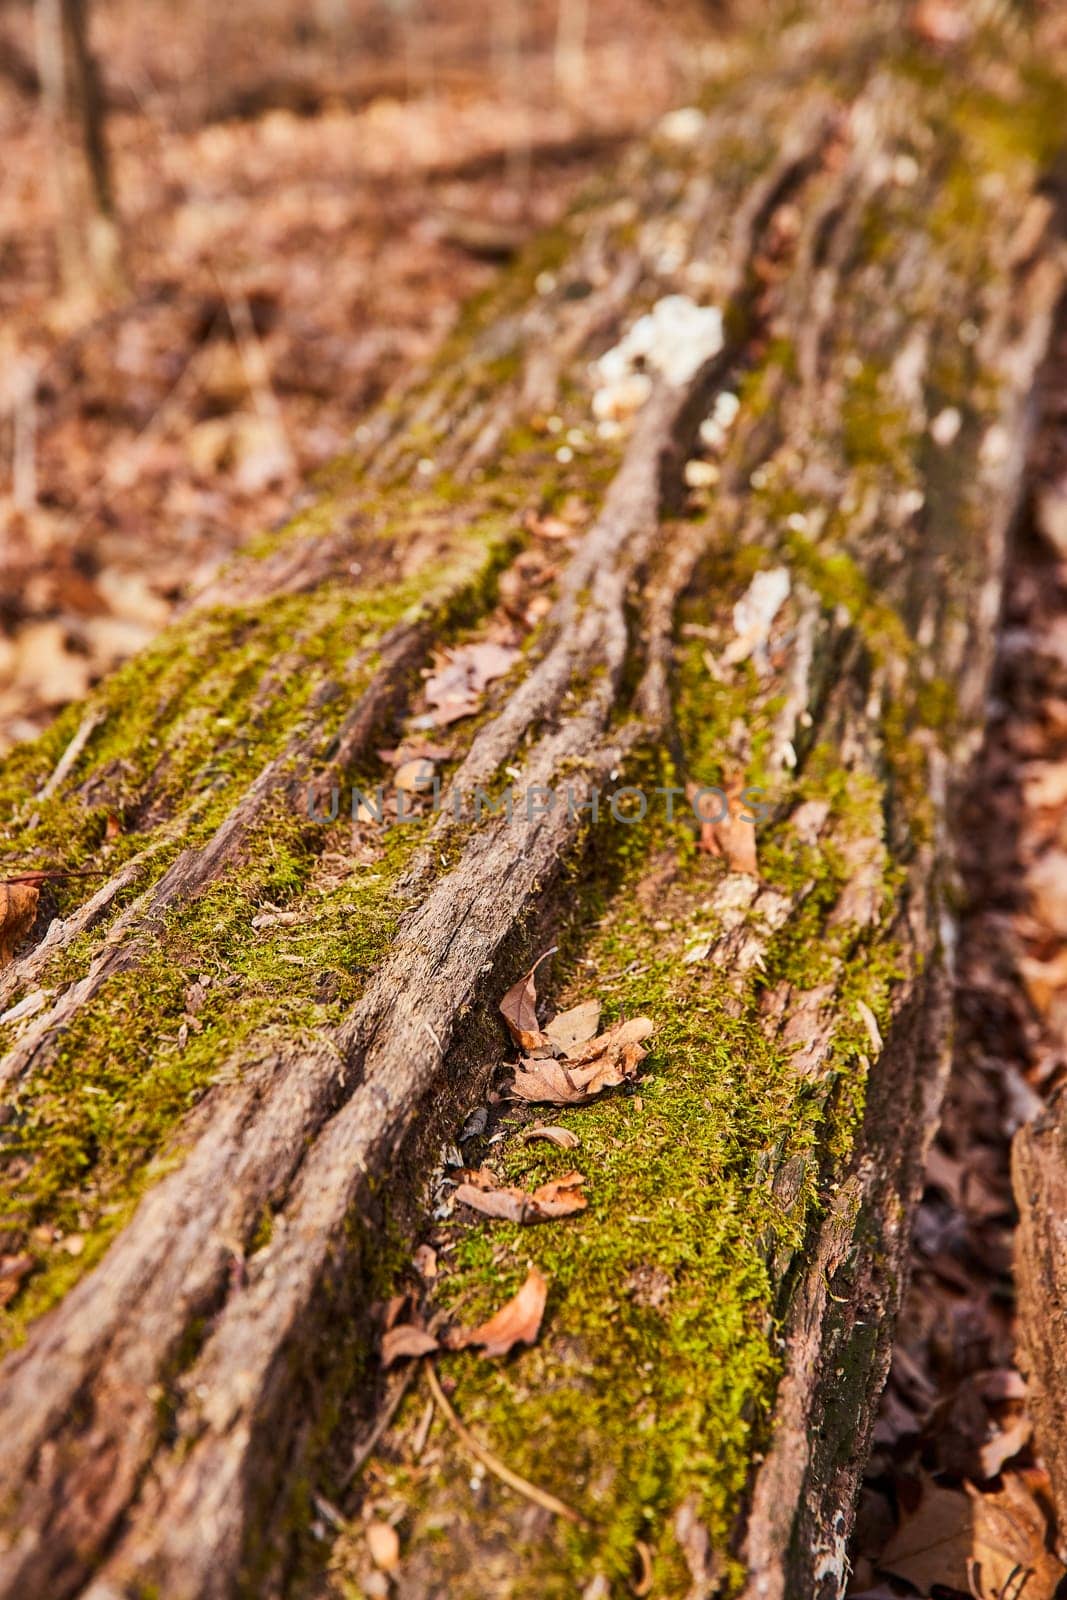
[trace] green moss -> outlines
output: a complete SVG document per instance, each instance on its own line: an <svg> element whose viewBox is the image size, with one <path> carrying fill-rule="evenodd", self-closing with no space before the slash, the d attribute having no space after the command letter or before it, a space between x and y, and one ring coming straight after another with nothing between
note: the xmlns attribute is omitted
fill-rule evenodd
<svg viewBox="0 0 1067 1600"><path fill-rule="evenodd" d="M871 465L888 466L902 477L907 477L911 466L912 432L908 413L888 392L888 373L874 363L865 363L852 377L842 403L842 436L847 460L854 466Z"/></svg>
<svg viewBox="0 0 1067 1600"><path fill-rule="evenodd" d="M261 836L254 861L189 904L170 911L136 953L136 963L108 978L96 996L76 1014L52 1055L32 1072L17 1099L0 1186L0 1226L37 1256L41 1266L4 1316L3 1332L10 1343L93 1262L128 1215L133 1201L169 1165L168 1140L227 1061L239 1062L245 1042L281 1029L294 1034L329 1027L350 1007L390 940L400 908L393 885L424 830L414 823L392 832L381 861L334 886L316 889L313 874L317 847L338 840L337 830L310 832L302 818L278 814ZM250 923L265 903L298 913L297 923L257 930ZM67 1255L64 1239L75 1234L83 1247L76 1259ZM188 1011L192 985L197 985L196 1012Z"/></svg>
<svg viewBox="0 0 1067 1600"><path fill-rule="evenodd" d="M653 1549L655 1594L684 1594L690 1581L672 1530L678 1506L695 1500L733 1592L743 1581L733 1531L767 1427L781 1365L782 1266L802 1247L824 1210L824 1173L841 1172L862 1114L869 1040L858 999L884 1024L900 957L889 932L893 886L886 884L882 921L866 930L830 918L849 874L848 845L881 835L881 786L839 769L830 750L818 747L792 787L796 800L817 795L831 807L827 847L804 846L782 819L760 835L761 876L794 900L794 914L767 941L763 964L738 986L714 962L683 963L694 936L720 933L712 903L723 866L694 851L691 818L611 830L598 836L595 876L582 881L562 937L560 1006L598 994L606 1017L648 1015L657 1027L637 1090L542 1115L575 1131L582 1143L573 1155L510 1139L489 1156L503 1177L531 1189L575 1164L587 1175L590 1207L582 1216L545 1228L456 1224L440 1233L441 1301L469 1326L515 1291L533 1259L552 1284L539 1346L500 1366L446 1358L460 1416L509 1465L581 1510L592 1526L578 1531L557 1522L548 1535L512 1554L508 1592L515 1599L572 1596L596 1570L618 1583L630 1579L638 1539ZM722 738L743 705L758 743L777 705L744 670L733 688L709 679L696 642L681 646L676 691L684 769L713 777ZM823 1074L805 1079L762 1018L761 996L779 983L806 989L828 981L834 988L834 1030ZM389 1489L412 1507L408 1530L417 1547L443 1519L471 1517L465 1460L430 1481L394 1463L387 1469ZM479 1540L488 1545L516 1537L508 1493L487 1479L478 1498ZM750 562L720 552L697 586L721 605L747 581ZM683 781L674 765L651 755L639 779L646 787ZM478 1582L441 1555L451 1594L475 1595ZM678 865L653 895L640 890L647 873L668 858Z"/></svg>

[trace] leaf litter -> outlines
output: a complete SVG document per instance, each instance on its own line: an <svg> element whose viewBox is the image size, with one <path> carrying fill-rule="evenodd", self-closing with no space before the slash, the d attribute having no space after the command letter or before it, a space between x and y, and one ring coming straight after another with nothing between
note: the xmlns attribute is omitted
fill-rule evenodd
<svg viewBox="0 0 1067 1600"><path fill-rule="evenodd" d="M912 1583L924 1594L936 1586L975 1596L975 1600L1004 1600L1008 1595L1023 1600L1050 1600L1067 1574L1067 1569L1046 1547L1047 1519L1027 1483L1018 1475L1005 1475L1000 1492L984 1494L967 1483L962 1490L945 1488L930 1479L922 1480L919 1502L883 1550L879 1565L885 1570Z"/></svg>
<svg viewBox="0 0 1067 1600"><path fill-rule="evenodd" d="M500 1185L492 1171L481 1167L456 1189L455 1200L486 1216L524 1224L538 1223L573 1215L586 1209L588 1203L581 1190L586 1180L582 1174L572 1171L527 1193L519 1187Z"/></svg>
<svg viewBox="0 0 1067 1600"><path fill-rule="evenodd" d="M547 1300L548 1282L536 1267L531 1265L524 1283L515 1296L486 1321L471 1329L456 1327L447 1330L440 1338L416 1322L394 1325L383 1336L381 1350L382 1366L387 1367L398 1359L428 1355L443 1349L455 1351L478 1347L488 1357L506 1356L516 1344L533 1345L538 1337Z"/></svg>
<svg viewBox="0 0 1067 1600"><path fill-rule="evenodd" d="M647 1017L616 1021L599 1035L600 1003L596 1000L584 1002L556 1016L542 1029L537 1017L536 972L553 950L546 951L526 974L505 994L499 1008L515 1042L534 1054L524 1055L511 1083L513 1096L527 1102L566 1105L585 1104L606 1090L632 1081L647 1053L642 1044L653 1032L653 1025Z"/></svg>

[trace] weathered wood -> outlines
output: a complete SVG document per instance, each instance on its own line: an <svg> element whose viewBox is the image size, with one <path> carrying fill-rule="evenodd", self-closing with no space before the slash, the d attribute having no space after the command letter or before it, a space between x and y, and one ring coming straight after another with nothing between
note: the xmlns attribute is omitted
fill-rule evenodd
<svg viewBox="0 0 1067 1600"><path fill-rule="evenodd" d="M1067 1265L1063 1236L1063 1219L1067 1212L1067 1146L1062 1110L1055 1104L1035 1122L1026 1125L1016 1134L1012 1151L1012 1177L1019 1218L1015 1248L1020 1364L1028 1378L1028 1403L1034 1419L1036 1439L1049 1472L1058 1516L1067 1511L1067 1441L1064 1436L1064 1354L1067 1338Z"/></svg>
<svg viewBox="0 0 1067 1600"><path fill-rule="evenodd" d="M7 860L102 868L100 888L65 887L61 918L0 979L8 1037L0 1075L9 1097L8 1253L32 1252L36 1266L8 1313L13 1348L0 1369L1 1597L280 1594L292 1539L287 1509L373 1339L369 1303L390 1267L384 1224L410 1238L426 1173L502 1057L493 1006L568 893L566 874L599 848L578 807L655 761L691 762L677 712L676 615L692 595L743 726L726 728L722 762L747 766L757 729L776 822L840 865L818 926L849 930L818 982L760 980L813 887L725 875L703 897L724 1007L788 1055L828 1134L843 1075L867 1093L849 1140L817 1149L790 1246L772 1251L765 1315L788 1339L773 1428L739 1525L751 1597L840 1592L849 1512L887 1352L911 1213L944 1073L946 820L953 762L979 727L1031 386L1058 282L1048 204L1033 197L1038 155L1020 136L1023 46L1006 41L996 86L967 89L961 62L916 61L880 12L824 37L802 28L742 62L707 114L669 122L563 230L521 263L459 331L428 380L377 418L302 517L236 566L154 653L99 692L85 748L53 798L37 799L83 714L6 763ZM354 778L373 784L437 644L481 631L538 514L573 493L585 503L586 528L563 546L549 613L469 736L457 731L450 793L570 784L575 804L478 822L442 814L353 860L347 827L310 823L303 799ZM617 430L594 426L589 363L670 294L725 311L724 349L655 373L647 402ZM790 575L766 664L729 663L738 574L719 592L702 589L709 554L726 549ZM797 822L809 756L837 748L840 786L866 794L866 833L829 805ZM738 418L716 449L717 485L687 501L684 470L716 394L740 393ZM857 961L894 975L877 1025L848 999ZM251 919L282 902L310 931L300 952ZM787 1196L786 1139L769 1138L759 1181ZM726 691L710 679L699 703L709 719Z"/></svg>

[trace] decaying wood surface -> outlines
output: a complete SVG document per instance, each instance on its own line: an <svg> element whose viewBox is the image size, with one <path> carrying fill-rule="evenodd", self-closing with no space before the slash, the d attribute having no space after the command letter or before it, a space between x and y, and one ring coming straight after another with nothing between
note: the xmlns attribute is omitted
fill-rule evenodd
<svg viewBox="0 0 1067 1600"><path fill-rule="evenodd" d="M999 602L999 571L1018 490L1029 392L1058 285L1051 206L1034 192L1036 160L995 137L1012 119L1012 42L999 69L1005 107L961 99L962 62L915 64L890 15L871 8L827 40L805 28L777 39L713 96L712 110L670 121L457 336L429 380L370 424L359 450L291 531L223 577L187 622L278 605L315 604L240 705L241 730L221 719L194 774L172 785L167 773L205 717L152 673L86 712L93 725L57 791L68 819L122 813L126 853L115 871L87 822L61 863L103 869L91 894L72 882L62 913L0 978L8 1122L31 1185L35 1157L17 1135L70 1037L90 1050L120 978L135 984L161 945L220 983L217 956L182 946L184 922L209 891L270 860L282 818L299 820L306 793L369 772L414 699L435 644L484 618L495 576L522 548L524 515L562 492L583 494L595 512L561 557L551 610L449 773L460 795L509 775L518 793L568 780L578 805L470 826L444 813L419 833L397 882L397 920L338 1016L218 1030L216 1071L196 1104L154 1149L96 1260L70 1273L0 1366L1 1596L100 1599L282 1593L294 1486L324 1447L338 1385L351 1381L371 1337L369 1282L386 1206L410 1229L424 1174L502 1056L493 1008L561 891L563 869L596 845L577 808L672 740L672 642L676 609L712 545L757 546L792 579L758 703L780 702L770 762L780 815L808 751L823 742L879 795L885 833L865 850L824 828L818 845L846 851L852 877L831 914L894 946L898 971L888 1022L872 1031L865 1115L846 1169L828 1173L823 1217L796 1258L774 1262L789 1348L769 1452L754 1477L743 1542L751 1597L840 1593L851 1504L885 1364L911 1214L944 1069L947 840L953 766L979 727ZM595 429L590 364L668 295L726 311L724 348L653 369L649 399L616 429ZM834 984L813 993L783 985L762 1000L766 1023L829 1096ZM751 882L753 917L722 934L711 959L742 983L801 899ZM312 622L344 632L353 571L367 589L415 584L415 600L323 667ZM704 504L686 503L685 468L717 392L743 397ZM12 862L42 865L53 793L21 803L5 840ZM156 695L166 748L109 755L106 739ZM172 1048L180 1010L148 1024L144 1081ZM302 818L298 834L307 885L332 834ZM273 732L267 714L303 675L310 691ZM31 753L12 771L44 791L54 765ZM887 863L897 888L891 911L881 905Z"/></svg>
<svg viewBox="0 0 1067 1600"><path fill-rule="evenodd" d="M1064 1351L1067 1338L1067 1267L1063 1236L1067 1202L1067 1135L1061 1106L1055 1102L1037 1120L1022 1127L1014 1139L1012 1154L1013 1186L1020 1219L1016 1236L1016 1279L1018 1294L1020 1363L1028 1379L1028 1397L1040 1450L1049 1472L1058 1517L1067 1512L1067 1441L1064 1436Z"/></svg>

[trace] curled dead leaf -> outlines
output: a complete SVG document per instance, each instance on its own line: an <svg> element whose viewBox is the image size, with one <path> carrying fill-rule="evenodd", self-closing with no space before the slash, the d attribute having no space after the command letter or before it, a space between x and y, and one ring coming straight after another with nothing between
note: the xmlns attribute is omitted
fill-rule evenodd
<svg viewBox="0 0 1067 1600"><path fill-rule="evenodd" d="M650 1019L643 1017L621 1019L612 1024L601 1034L591 1039L568 1055L568 1065L581 1066L636 1044L640 1044L652 1034L654 1027Z"/></svg>
<svg viewBox="0 0 1067 1600"><path fill-rule="evenodd" d="M558 949L554 946L541 955L531 968L505 995L500 1003L499 1009L516 1043L526 1051L543 1048L547 1040L538 1023L536 1013L537 997L535 974L541 964Z"/></svg>
<svg viewBox="0 0 1067 1600"><path fill-rule="evenodd" d="M567 1056L578 1047L583 1045L595 1036L599 1025L601 1007L599 1000L593 999L582 1003L556 1015L545 1027L543 1031L547 1042L556 1055Z"/></svg>
<svg viewBox="0 0 1067 1600"><path fill-rule="evenodd" d="M524 1224L531 1224L565 1217L586 1209L587 1201L580 1191L585 1179L580 1173L573 1171L528 1193L519 1187L499 1185L494 1175L484 1167L457 1188L454 1199L489 1217Z"/></svg>
<svg viewBox="0 0 1067 1600"><path fill-rule="evenodd" d="M36 917L39 898L39 889L35 884L23 882L0 883L0 969L13 961L16 948L31 927Z"/></svg>
<svg viewBox="0 0 1067 1600"><path fill-rule="evenodd" d="M752 815L742 797L747 785L742 774L727 775L721 790L703 790L693 783L687 784L687 797L696 810L701 822L699 844L699 850L725 859L729 871L758 876L755 827Z"/></svg>
<svg viewBox="0 0 1067 1600"><path fill-rule="evenodd" d="M651 1594L654 1580L653 1565L653 1553L651 1548L645 1541L635 1540L635 1557L639 1572L631 1586L633 1595L639 1600Z"/></svg>
<svg viewBox="0 0 1067 1600"><path fill-rule="evenodd" d="M514 1077L512 1088L517 1097L528 1102L556 1104L581 1104L593 1099L605 1090L633 1080L647 1053L640 1042L652 1032L652 1023L647 1018L637 1018L615 1024L603 1034L590 1041L566 1062L545 1058L524 1058Z"/></svg>
<svg viewBox="0 0 1067 1600"><path fill-rule="evenodd" d="M523 1130L521 1137L523 1142L531 1142L543 1140L563 1149L574 1149L579 1147L580 1143L579 1137L567 1128L537 1124Z"/></svg>
<svg viewBox="0 0 1067 1600"><path fill-rule="evenodd" d="M423 1356L437 1350L439 1346L436 1338L425 1330L410 1324L397 1324L384 1334L381 1344L381 1365L386 1369L399 1359Z"/></svg>
<svg viewBox="0 0 1067 1600"><path fill-rule="evenodd" d="M981 1446L979 1458L982 1476L987 1479L995 1478L1007 1463L1020 1453L1030 1441L1033 1425L1027 1417L1022 1417Z"/></svg>
<svg viewBox="0 0 1067 1600"><path fill-rule="evenodd" d="M548 1283L538 1269L532 1266L522 1287L493 1317L472 1330L458 1329L449 1336L449 1348L460 1349L478 1345L486 1356L504 1356L517 1344L532 1345L537 1340L547 1299Z"/></svg>

